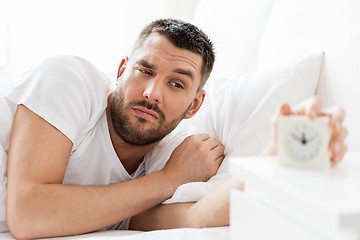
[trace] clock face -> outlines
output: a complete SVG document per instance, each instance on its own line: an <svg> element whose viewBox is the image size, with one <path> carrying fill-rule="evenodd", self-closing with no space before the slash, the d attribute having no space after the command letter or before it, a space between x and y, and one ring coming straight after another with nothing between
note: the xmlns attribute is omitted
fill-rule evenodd
<svg viewBox="0 0 360 240"><path fill-rule="evenodd" d="M319 153L321 149L321 144L322 144L319 132L314 128L308 125L304 124L299 124L290 129L289 133L286 140L287 148L290 155L295 159L301 161L305 161L310 160L316 157Z"/></svg>

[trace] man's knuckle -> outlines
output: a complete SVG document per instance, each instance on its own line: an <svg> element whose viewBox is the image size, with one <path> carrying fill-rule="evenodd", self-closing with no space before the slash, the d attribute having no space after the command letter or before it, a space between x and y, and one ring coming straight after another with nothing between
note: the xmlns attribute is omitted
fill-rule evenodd
<svg viewBox="0 0 360 240"><path fill-rule="evenodd" d="M187 139L184 140L189 141L193 141L197 138L196 137L195 135L191 135L185 138Z"/></svg>
<svg viewBox="0 0 360 240"><path fill-rule="evenodd" d="M196 147L197 151L203 153L205 153L206 152L206 148L204 144L198 144Z"/></svg>
<svg viewBox="0 0 360 240"><path fill-rule="evenodd" d="M343 107L339 106L338 109L339 114L343 117L345 117L346 113L345 109Z"/></svg>
<svg viewBox="0 0 360 240"><path fill-rule="evenodd" d="M312 97L312 101L318 104L322 104L322 99L318 96L316 95Z"/></svg>

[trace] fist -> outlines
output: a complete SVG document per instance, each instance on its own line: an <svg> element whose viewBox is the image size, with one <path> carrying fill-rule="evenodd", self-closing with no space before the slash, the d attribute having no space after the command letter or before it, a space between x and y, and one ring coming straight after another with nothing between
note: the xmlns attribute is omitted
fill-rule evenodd
<svg viewBox="0 0 360 240"><path fill-rule="evenodd" d="M186 138L173 152L164 169L172 178L176 182L180 185L189 182L207 181L211 177L216 174L217 171L224 158L224 148L218 139L213 138L206 134L201 134L197 135L193 135Z"/></svg>

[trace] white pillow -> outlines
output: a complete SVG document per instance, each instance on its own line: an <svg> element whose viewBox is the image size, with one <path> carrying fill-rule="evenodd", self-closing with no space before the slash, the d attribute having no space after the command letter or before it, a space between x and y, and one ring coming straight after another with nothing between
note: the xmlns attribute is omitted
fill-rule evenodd
<svg viewBox="0 0 360 240"><path fill-rule="evenodd" d="M189 201L197 201L217 184L228 178L229 174L227 168L229 156L247 156L260 154L271 140L271 119L282 102L287 102L292 105L314 95L318 81L323 57L323 53L317 53L304 58L296 63L269 71L253 73L227 80L223 79L211 79L205 87L207 95L200 111L191 119L183 121L176 130L164 139L147 157L145 166L147 174L160 170L164 166L172 151L186 136L195 133L206 133L219 139L225 147L225 159L217 174L206 183L190 183L180 186L171 199L167 200L166 203Z"/></svg>
<svg viewBox="0 0 360 240"><path fill-rule="evenodd" d="M315 53L300 60L295 63L268 71L251 73L226 80L224 79L210 79L205 87L207 94L203 105L199 112L191 119L183 124L182 127L186 128L192 125L200 128L199 132L205 132L219 139L226 146L225 155L230 154L240 156L258 155L267 145L270 141L271 137L270 120L273 115L282 102L287 102L292 105L301 101L314 95L318 83L323 57L323 53Z"/></svg>

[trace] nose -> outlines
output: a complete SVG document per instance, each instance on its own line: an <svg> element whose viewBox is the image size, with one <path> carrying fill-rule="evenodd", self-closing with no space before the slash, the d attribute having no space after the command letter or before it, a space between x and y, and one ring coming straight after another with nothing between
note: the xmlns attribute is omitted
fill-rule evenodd
<svg viewBox="0 0 360 240"><path fill-rule="evenodd" d="M162 102L162 96L163 92L162 87L162 83L159 79L155 78L149 81L148 81L145 89L143 93L143 97L147 99L149 101L153 103L158 103Z"/></svg>

